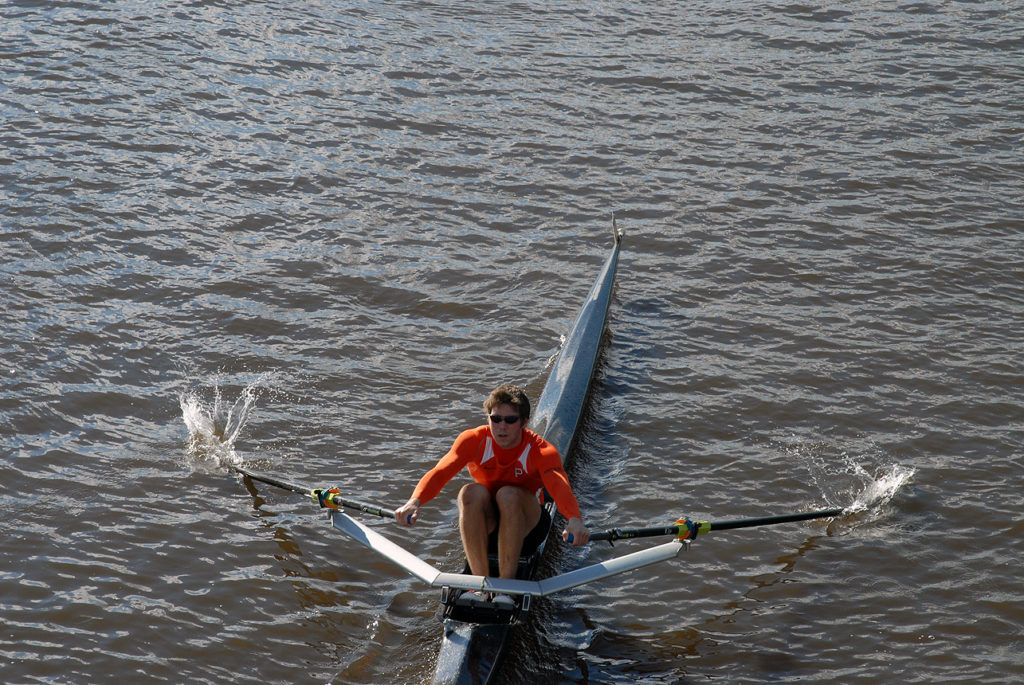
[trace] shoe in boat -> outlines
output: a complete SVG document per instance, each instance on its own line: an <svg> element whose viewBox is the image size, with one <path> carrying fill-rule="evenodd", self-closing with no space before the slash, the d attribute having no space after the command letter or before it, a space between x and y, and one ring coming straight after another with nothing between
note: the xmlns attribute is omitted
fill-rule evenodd
<svg viewBox="0 0 1024 685"><path fill-rule="evenodd" d="M501 610L512 611L515 607L515 602L513 598L506 594L495 594L491 601L494 607Z"/></svg>
<svg viewBox="0 0 1024 685"><path fill-rule="evenodd" d="M456 605L461 606L469 606L473 607L487 605L491 602L488 593L481 591L465 591L456 599Z"/></svg>

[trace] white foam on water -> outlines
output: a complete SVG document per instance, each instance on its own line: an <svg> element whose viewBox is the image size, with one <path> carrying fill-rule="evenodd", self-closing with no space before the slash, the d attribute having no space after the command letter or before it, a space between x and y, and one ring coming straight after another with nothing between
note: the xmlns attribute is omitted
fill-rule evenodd
<svg viewBox="0 0 1024 685"><path fill-rule="evenodd" d="M916 469L894 462L890 456L874 448L855 455L847 451L838 450L827 442L798 443L785 447L786 451L804 464L810 472L810 481L821 493L830 505L843 507L847 516L867 512L877 513L882 507L893 499L901 487L913 477Z"/></svg>
<svg viewBox="0 0 1024 685"><path fill-rule="evenodd" d="M856 496L853 503L846 508L847 513L857 513L877 508L891 501L901 486L910 480L916 471L912 468L898 464L893 464L871 477L866 471L862 471L866 480L863 488Z"/></svg>
<svg viewBox="0 0 1024 685"><path fill-rule="evenodd" d="M187 451L189 459L195 464L205 463L220 466L241 464L242 458L235 450L235 443L247 421L251 410L255 404L261 385L255 383L244 388L235 402L226 401L218 384L214 386L212 401L204 402L199 391L188 391L179 396L183 420L189 432Z"/></svg>

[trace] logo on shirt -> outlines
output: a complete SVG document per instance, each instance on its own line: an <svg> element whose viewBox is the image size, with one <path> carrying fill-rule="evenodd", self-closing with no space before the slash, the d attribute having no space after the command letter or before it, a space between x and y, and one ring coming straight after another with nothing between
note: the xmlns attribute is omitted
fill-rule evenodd
<svg viewBox="0 0 1024 685"><path fill-rule="evenodd" d="M527 468L531 445L527 444L517 459L516 464L513 471L515 479L521 479L529 475ZM479 462L482 467L493 458L495 457L494 447L490 437L488 437L485 442L484 451ZM493 468L489 465L484 468Z"/></svg>

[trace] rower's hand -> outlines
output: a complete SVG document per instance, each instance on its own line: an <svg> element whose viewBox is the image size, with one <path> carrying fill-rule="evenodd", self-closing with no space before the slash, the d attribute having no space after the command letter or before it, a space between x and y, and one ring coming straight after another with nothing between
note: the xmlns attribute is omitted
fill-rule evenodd
<svg viewBox="0 0 1024 685"><path fill-rule="evenodd" d="M420 502L418 498L412 498L404 505L395 511L395 517L397 522L402 525L410 526L414 524L418 517Z"/></svg>
<svg viewBox="0 0 1024 685"><path fill-rule="evenodd" d="M568 520L566 527L562 534L563 540L570 543L573 546L581 546L585 544L589 541L590 533L580 518L574 517Z"/></svg>

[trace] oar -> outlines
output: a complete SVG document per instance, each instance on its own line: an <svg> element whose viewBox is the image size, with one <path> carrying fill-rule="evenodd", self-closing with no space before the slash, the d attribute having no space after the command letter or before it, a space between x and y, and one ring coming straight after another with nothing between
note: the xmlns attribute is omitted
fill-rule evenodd
<svg viewBox="0 0 1024 685"><path fill-rule="evenodd" d="M318 501L321 507L336 509L340 506L357 510L388 519L394 519L394 512L381 507L352 500L341 497L340 492L337 488L320 488L312 489L299 485L287 482L268 475L231 465L232 470L252 480L259 481L265 483L306 496Z"/></svg>
<svg viewBox="0 0 1024 685"><path fill-rule="evenodd" d="M826 518L834 518L843 514L846 510L839 508L819 511L723 521L692 521L688 518L678 519L674 525L631 529L612 529L590 535L590 540L606 540L610 542L614 540L667 535L675 536L682 540L691 540L696 538L698 534L705 534L712 531L728 530Z"/></svg>

